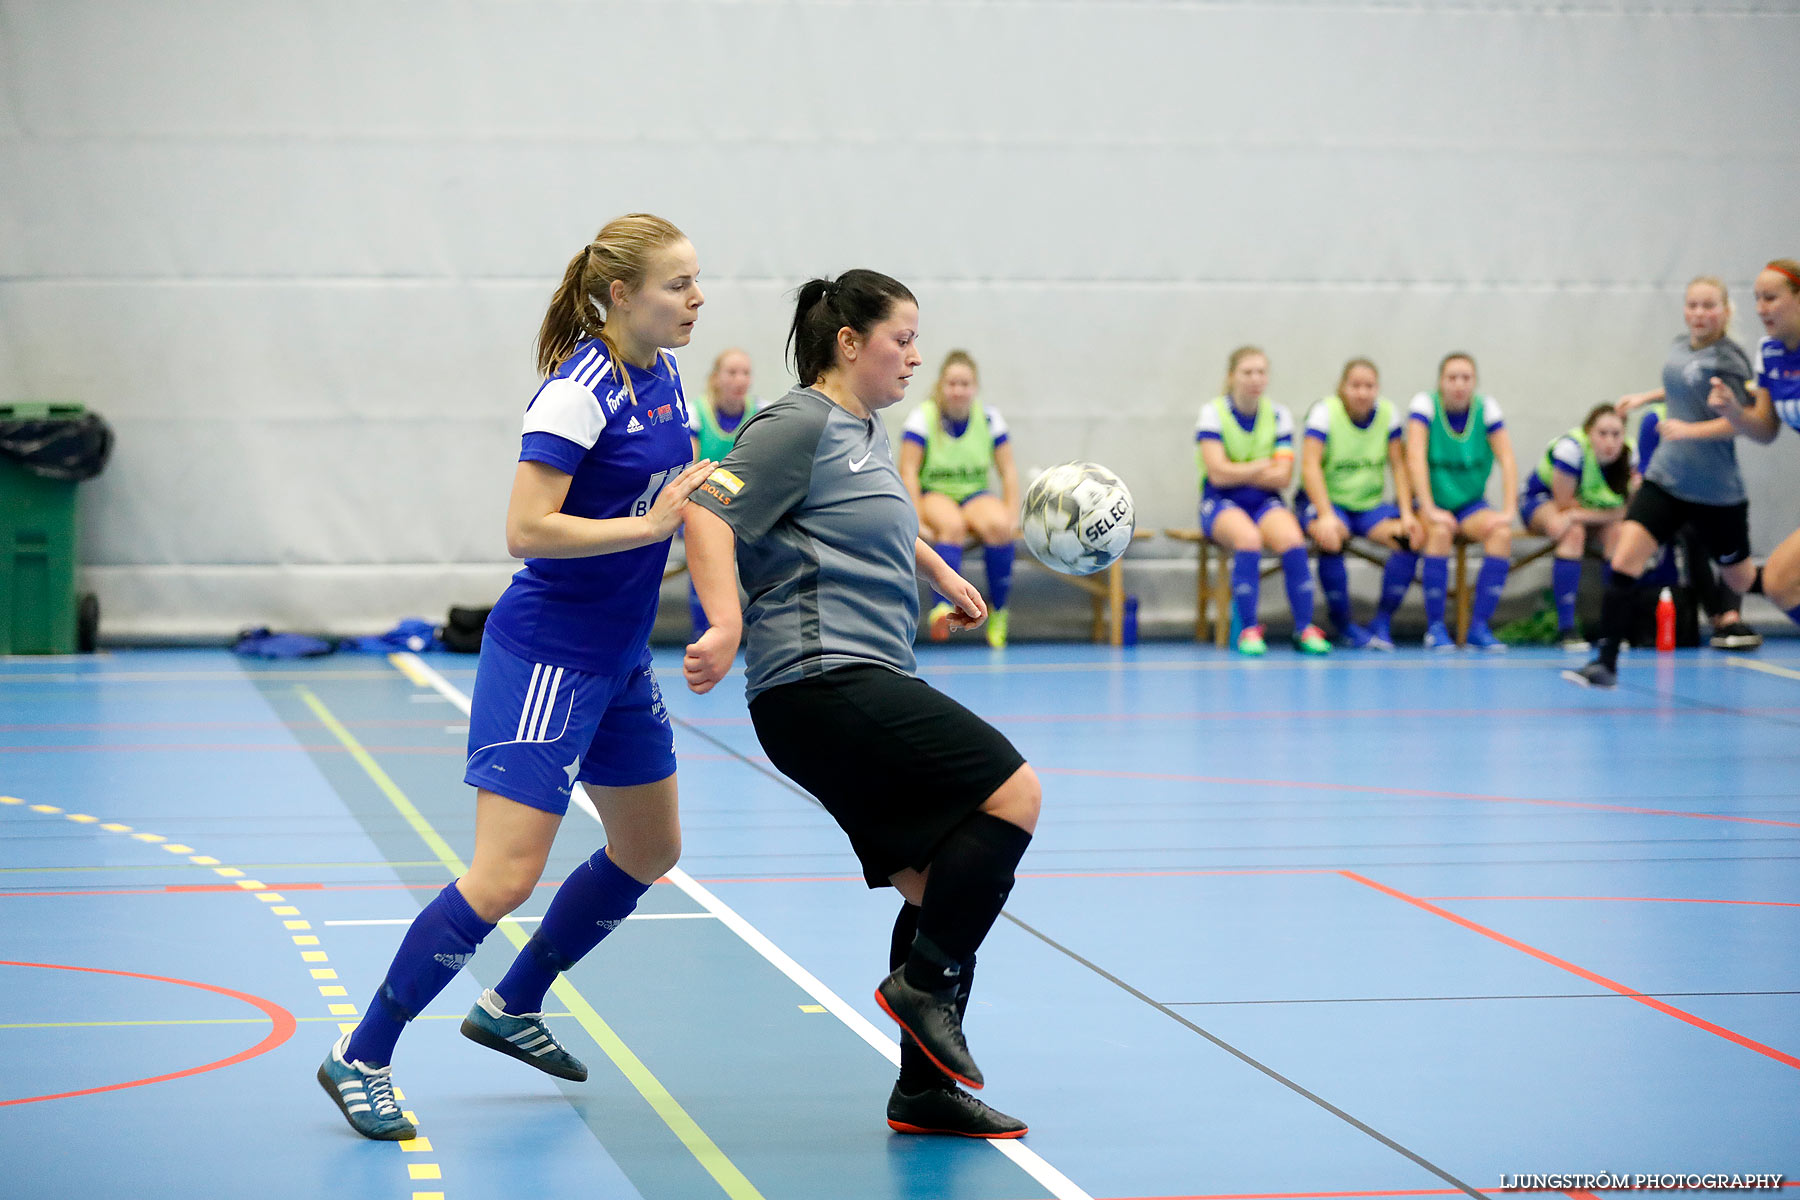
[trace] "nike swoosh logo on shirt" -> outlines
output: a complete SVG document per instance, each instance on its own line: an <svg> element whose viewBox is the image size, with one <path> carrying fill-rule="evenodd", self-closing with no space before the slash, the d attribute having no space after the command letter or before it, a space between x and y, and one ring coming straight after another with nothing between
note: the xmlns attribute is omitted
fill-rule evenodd
<svg viewBox="0 0 1800 1200"><path fill-rule="evenodd" d="M860 472L872 456L873 452L871 448L861 459L848 459L848 466L852 472Z"/></svg>

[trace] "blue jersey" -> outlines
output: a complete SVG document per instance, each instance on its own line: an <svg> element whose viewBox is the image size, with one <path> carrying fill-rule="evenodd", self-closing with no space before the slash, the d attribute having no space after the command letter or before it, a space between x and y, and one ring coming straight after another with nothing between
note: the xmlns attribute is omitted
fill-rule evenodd
<svg viewBox="0 0 1800 1200"><path fill-rule="evenodd" d="M1756 368L1758 385L1770 393L1775 411L1782 421L1800 432L1800 347L1789 349L1779 338L1768 337L1759 344Z"/></svg>
<svg viewBox="0 0 1800 1200"><path fill-rule="evenodd" d="M664 484L693 460L687 410L674 360L664 351L651 371L627 365L635 395L622 382L603 342L587 339L541 386L525 413L520 461L541 462L573 477L560 512L584 518L603 519L646 515ZM644 651L656 612L670 542L666 540L619 553L567 559L528 558L488 618L484 634L527 661L610 675L635 667Z"/></svg>

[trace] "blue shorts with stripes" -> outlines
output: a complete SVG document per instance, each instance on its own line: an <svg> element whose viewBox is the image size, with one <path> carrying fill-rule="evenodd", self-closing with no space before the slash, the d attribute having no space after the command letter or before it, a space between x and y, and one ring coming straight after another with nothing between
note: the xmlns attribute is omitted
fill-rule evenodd
<svg viewBox="0 0 1800 1200"><path fill-rule="evenodd" d="M575 782L617 787L655 782L675 773L672 730L647 647L637 665L618 675L602 675L527 661L488 639L483 640L472 699L465 783L557 815L566 812Z"/></svg>

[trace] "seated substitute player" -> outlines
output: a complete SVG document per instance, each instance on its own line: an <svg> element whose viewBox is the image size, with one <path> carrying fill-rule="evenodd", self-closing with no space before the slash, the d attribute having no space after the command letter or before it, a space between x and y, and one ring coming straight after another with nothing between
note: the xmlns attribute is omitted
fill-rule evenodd
<svg viewBox="0 0 1800 1200"><path fill-rule="evenodd" d="M441 890L413 921L361 1021L331 1047L316 1076L356 1132L377 1140L411 1140L417 1131L397 1103L389 1064L402 1031L465 965L489 932L534 892L574 786L582 783L602 818L608 841L559 886L539 927L495 988L484 991L461 1025L464 1036L563 1079L585 1080L587 1069L561 1046L542 1017L543 998L549 986L623 920L654 881L677 861L680 844L672 732L652 670L648 642L672 534L712 463L692 463L684 400L671 349L688 343L702 300L694 248L674 225L645 213L610 221L570 262L539 330L538 365L545 378L524 414L522 444L506 518L507 549L525 562L487 619L473 693L465 781L476 788L474 851L467 873Z"/></svg>
<svg viewBox="0 0 1800 1200"><path fill-rule="evenodd" d="M1297 517L1319 550L1318 576L1332 624L1341 644L1392 651L1391 620L1411 583L1418 561L1413 549L1422 531L1412 512L1411 489L1404 462L1401 419L1396 407L1379 393L1379 373L1373 361L1360 357L1345 363L1335 393L1315 404L1308 414L1302 456L1302 491L1296 502ZM1388 548L1376 613L1367 629L1352 623L1344 549L1352 536L1366 538ZM1396 502L1385 501L1388 478L1393 480Z"/></svg>
<svg viewBox="0 0 1800 1200"><path fill-rule="evenodd" d="M1557 614L1559 639L1566 650L1585 651L1589 648L1576 626L1575 611L1583 557L1590 542L1597 542L1607 559L1617 545L1625 505L1637 479L1634 445L1625 436L1623 419L1610 402L1594 407L1579 426L1553 439L1532 473L1526 478L1520 512L1526 528L1555 542L1551 587Z"/></svg>
<svg viewBox="0 0 1800 1200"><path fill-rule="evenodd" d="M1268 358L1258 347L1244 346L1231 352L1223 394L1201 406L1195 437L1201 494L1200 521L1202 533L1233 554L1232 587L1238 633L1237 653L1257 657L1267 652L1263 626L1257 622L1261 558L1265 546L1279 555L1295 627L1294 644L1304 654L1327 654L1332 644L1312 621L1314 601L1302 531L1280 496L1293 474L1292 420L1288 410L1267 400Z"/></svg>
<svg viewBox="0 0 1800 1200"><path fill-rule="evenodd" d="M990 611L986 627L987 643L997 648L1006 645L1009 625L1008 605L1019 525L1019 483L1007 426L999 411L979 400L979 371L973 358L964 350L951 350L942 362L931 397L909 416L903 428L898 469L919 513L922 535L954 571L961 572L964 539L972 532L983 544ZM948 639L954 606L940 594L928 618L929 637L936 642ZM990 490L990 473L999 475L1001 492L998 497Z"/></svg>
<svg viewBox="0 0 1800 1200"><path fill-rule="evenodd" d="M1425 540L1421 574L1427 621L1425 647L1446 652L1457 648L1445 620L1449 573L1448 558L1457 536L1482 545L1484 556L1476 581L1467 641L1471 648L1493 651L1506 649L1489 627L1509 573L1513 518L1517 504L1517 475L1512 447L1498 402L1477 392L1477 368L1471 355L1455 351L1441 359L1436 391L1417 394L1411 402L1407 443L1407 461L1417 509ZM1487 482L1497 462L1505 495L1500 509L1492 509L1485 497Z"/></svg>

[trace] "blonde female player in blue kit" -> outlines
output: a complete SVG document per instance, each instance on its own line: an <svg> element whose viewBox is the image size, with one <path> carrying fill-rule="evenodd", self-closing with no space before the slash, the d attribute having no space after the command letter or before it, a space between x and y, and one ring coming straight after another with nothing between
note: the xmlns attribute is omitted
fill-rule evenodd
<svg viewBox="0 0 1800 1200"><path fill-rule="evenodd" d="M535 889L574 786L582 783L606 826L607 844L567 877L534 935L496 987L483 993L462 1024L464 1036L559 1077L584 1081L587 1069L559 1044L540 1012L548 986L628 915L651 883L676 863L680 847L672 732L650 664L648 642L671 536L712 463L694 463L681 384L669 348L687 345L702 302L695 250L676 226L646 213L610 221L570 262L539 331L538 364L545 378L524 414L522 445L506 517L507 549L525 562L488 618L474 687L465 780L477 788L475 846L468 874L443 888L413 922L358 1026L332 1046L316 1076L355 1130L374 1140L408 1140L417 1132L395 1101L390 1061L401 1032L470 960L482 939Z"/></svg>

